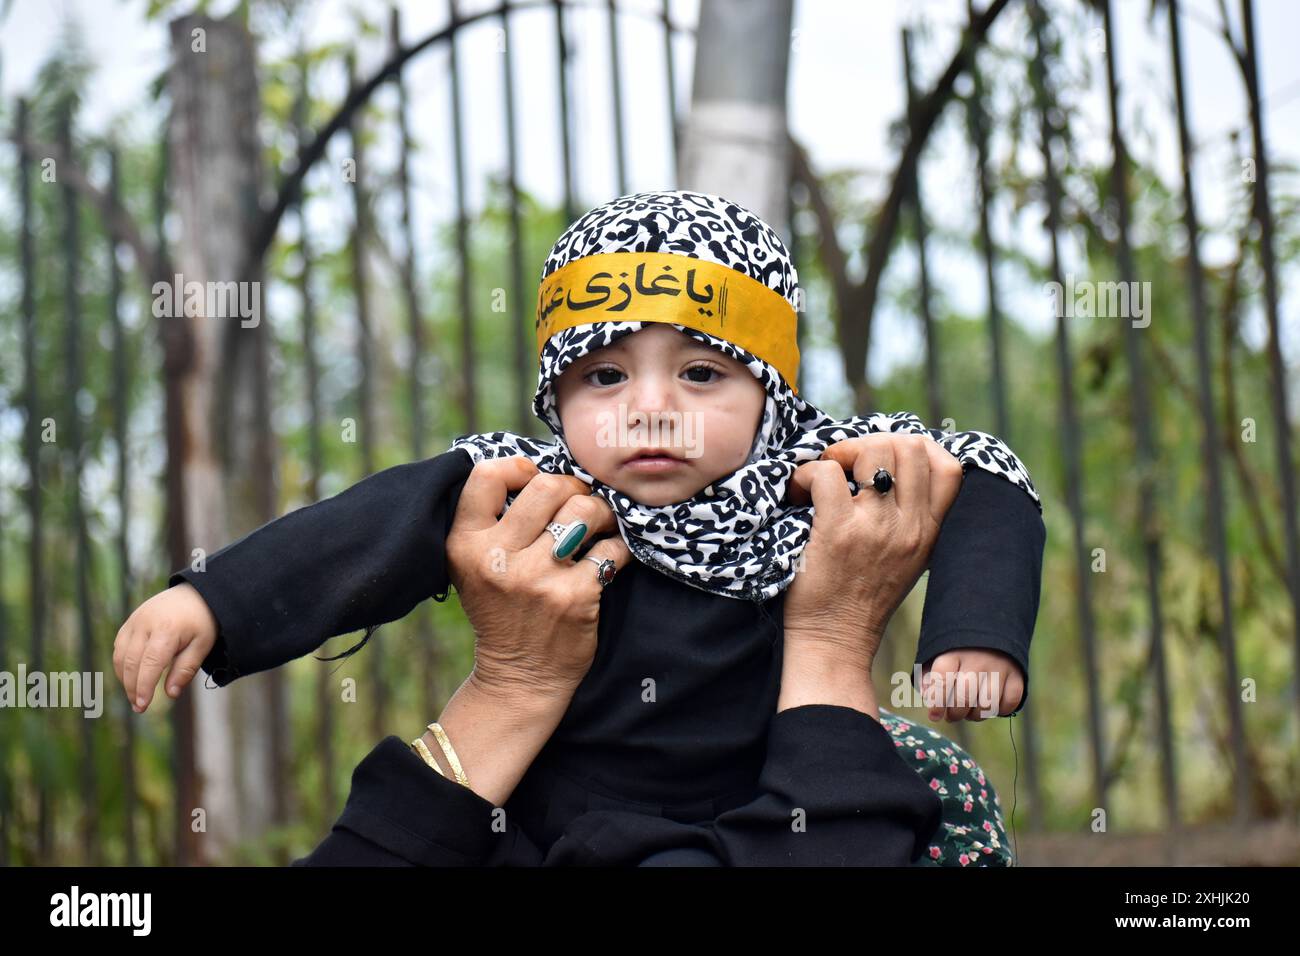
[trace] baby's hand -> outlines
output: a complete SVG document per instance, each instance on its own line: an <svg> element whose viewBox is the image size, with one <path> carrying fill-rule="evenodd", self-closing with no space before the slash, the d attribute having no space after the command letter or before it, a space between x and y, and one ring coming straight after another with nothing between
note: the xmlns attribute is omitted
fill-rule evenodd
<svg viewBox="0 0 1300 956"><path fill-rule="evenodd" d="M1018 664L1010 656L998 651L975 648L960 648L937 655L928 667L922 669L922 698L929 709L929 719L936 720L942 717L951 722L967 719L978 722L991 715L994 707L998 716L1007 716L1019 706L1024 693L1024 677Z"/></svg>
<svg viewBox="0 0 1300 956"><path fill-rule="evenodd" d="M120 629L114 642L113 661L114 669L135 711L143 712L151 701L155 686L164 669L170 666L167 694L174 699L192 679L216 642L218 625L211 611L197 590L186 582L159 592L139 606Z"/></svg>

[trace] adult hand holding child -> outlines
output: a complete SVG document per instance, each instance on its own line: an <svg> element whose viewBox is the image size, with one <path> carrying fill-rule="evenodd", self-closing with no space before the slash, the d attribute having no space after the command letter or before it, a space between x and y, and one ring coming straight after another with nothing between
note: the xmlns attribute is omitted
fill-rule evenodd
<svg viewBox="0 0 1300 956"><path fill-rule="evenodd" d="M800 464L792 476L789 495L793 502L814 504L812 534L802 555L803 567L787 590L784 607L785 661L779 710L805 703L824 702L828 691L839 701L879 718L869 675L886 625L925 569L944 516L955 499L962 480L962 465L930 438L913 434L879 433L836 443L827 449L820 460ZM892 486L884 495L872 488L872 477L882 467L893 476ZM849 473L864 489L852 496L844 474Z"/></svg>
<svg viewBox="0 0 1300 956"><path fill-rule="evenodd" d="M620 570L632 556L617 530L613 512L604 500L590 494L589 486L574 476L541 473L532 461L518 456L477 462L465 485L446 545L449 576L476 636L475 663L470 679L495 690L528 692L569 698L588 671L595 654L602 588L593 561L556 560L551 554L555 541L546 528L552 523L584 522L588 528L586 540L612 531L613 535L593 543L587 557L613 560ZM508 490L521 492L499 521Z"/></svg>

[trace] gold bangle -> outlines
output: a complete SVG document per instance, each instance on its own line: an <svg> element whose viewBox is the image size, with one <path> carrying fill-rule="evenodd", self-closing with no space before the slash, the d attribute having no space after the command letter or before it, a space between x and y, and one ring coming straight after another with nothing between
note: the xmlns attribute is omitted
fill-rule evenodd
<svg viewBox="0 0 1300 956"><path fill-rule="evenodd" d="M429 749L422 738L415 738L411 743L411 748L422 758L424 762L441 776L445 778L446 774L437 763Z"/></svg>
<svg viewBox="0 0 1300 956"><path fill-rule="evenodd" d="M441 747L455 775L457 782L468 788L469 782L460 762L445 732L438 722L434 722L428 725L428 729L433 732Z"/></svg>

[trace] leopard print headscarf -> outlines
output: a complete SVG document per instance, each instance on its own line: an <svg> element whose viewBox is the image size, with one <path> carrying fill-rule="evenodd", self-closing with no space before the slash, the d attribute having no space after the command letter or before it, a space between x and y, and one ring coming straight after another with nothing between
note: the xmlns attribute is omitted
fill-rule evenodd
<svg viewBox="0 0 1300 956"><path fill-rule="evenodd" d="M575 475L611 505L628 548L643 564L697 588L733 598L764 601L782 592L791 582L811 529L812 507L784 504L788 480L800 463L818 459L825 448L841 440L884 431L924 434L933 438L961 461L964 469L978 467L1000 475L1024 490L1041 510L1041 502L1023 465L1011 450L994 437L974 430L949 434L927 427L908 411L835 420L796 394L773 366L723 338L680 325L671 326L746 365L767 391L764 415L746 463L684 501L657 507L643 505L590 475L570 454L556 406L553 385L572 361L643 328L647 323L635 321L602 321L558 330L543 346L533 409L557 437L552 443L504 431L459 436L449 448L464 448L475 461L519 455L530 458L542 472ZM642 192L621 197L587 211L558 238L544 264L541 279L584 255L617 252L664 252L709 261L740 270L774 290L799 309L798 277L784 243L766 223L740 205L715 195L677 190ZM849 478L853 494L860 485Z"/></svg>

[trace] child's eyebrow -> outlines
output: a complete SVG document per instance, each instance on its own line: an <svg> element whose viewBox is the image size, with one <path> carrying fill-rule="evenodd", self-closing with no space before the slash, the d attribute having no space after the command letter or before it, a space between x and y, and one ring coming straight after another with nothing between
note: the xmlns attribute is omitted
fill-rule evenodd
<svg viewBox="0 0 1300 956"><path fill-rule="evenodd" d="M693 351L699 351L717 355L721 355L721 352L707 344L694 339L689 339L680 346Z"/></svg>
<svg viewBox="0 0 1300 956"><path fill-rule="evenodd" d="M718 355L723 354L718 350L703 342L683 335L680 342L676 346L678 350L698 351ZM596 352L622 352L626 350L626 337L615 342L602 347ZM598 353L588 353L593 356Z"/></svg>

